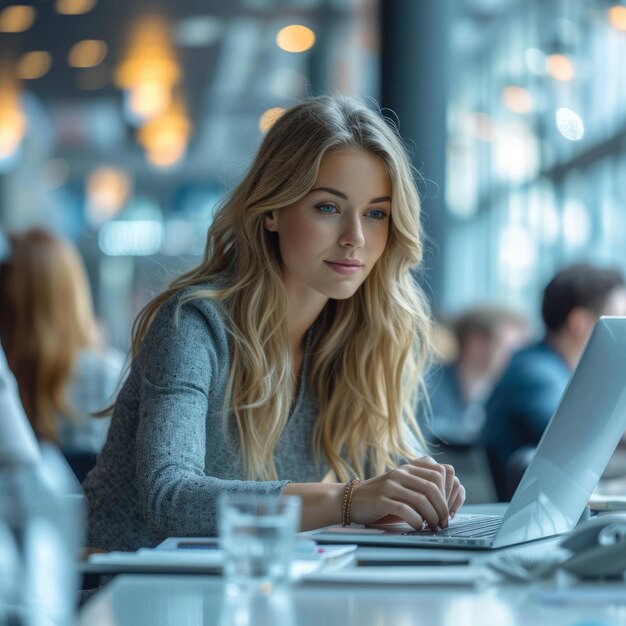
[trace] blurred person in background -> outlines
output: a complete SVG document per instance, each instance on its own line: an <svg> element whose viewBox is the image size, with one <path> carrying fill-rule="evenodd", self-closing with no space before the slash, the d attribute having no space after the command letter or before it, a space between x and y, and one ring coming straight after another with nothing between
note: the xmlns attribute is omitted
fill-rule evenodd
<svg viewBox="0 0 626 626"><path fill-rule="evenodd" d="M595 323L600 315L626 315L626 288L623 274L618 270L581 263L563 268L553 277L544 290L541 311L546 333L542 340L514 354L508 366L485 406L487 414L483 437L499 499L503 501L510 498L523 471L510 466L514 452L536 447L556 408L574 370ZM512 472L516 479L508 480Z"/></svg>
<svg viewBox="0 0 626 626"><path fill-rule="evenodd" d="M2 346L0 343L0 468L24 464L35 465L40 461L40 454L36 439L21 404L17 387L14 376L8 366Z"/></svg>
<svg viewBox="0 0 626 626"><path fill-rule="evenodd" d="M23 464L37 464L40 459L40 454L34 434L22 407L15 379L8 365L3 348L0 342L0 470L5 467ZM9 245L3 232L0 228L0 266L9 255Z"/></svg>
<svg viewBox="0 0 626 626"><path fill-rule="evenodd" d="M302 502L301 529L353 522L367 524L393 514L417 529L445 527L461 506L466 495L453 470L424 455L425 444L414 415L423 368L431 351L430 318L424 296L414 282L409 270L420 263L422 252L419 199L403 143L379 113L350 98L322 97L305 100L283 113L267 132L248 173L222 203L209 230L203 263L174 281L141 312L134 326L131 372L117 398L106 446L83 485L89 504L89 546L107 550L131 550L156 544L166 537L215 535L220 494L299 495Z"/></svg>
<svg viewBox="0 0 626 626"><path fill-rule="evenodd" d="M16 378L22 403L38 439L56 442L65 453L83 452L92 453L99 452L106 438L109 419L92 417L91 413L100 410L110 401L119 381L124 361L122 353L103 345L94 314L86 272L78 252L72 244L38 228L8 237L8 252L0 266L0 338L5 350L9 366Z"/></svg>
<svg viewBox="0 0 626 626"><path fill-rule="evenodd" d="M484 305L472 308L459 315L450 326L456 342L456 354L452 361L434 368L427 377L427 382L432 411L431 423L424 428L430 431L445 444L458 445L474 444L479 439L485 420L484 403L505 368L512 353L528 341L528 324L522 316L504 307Z"/></svg>

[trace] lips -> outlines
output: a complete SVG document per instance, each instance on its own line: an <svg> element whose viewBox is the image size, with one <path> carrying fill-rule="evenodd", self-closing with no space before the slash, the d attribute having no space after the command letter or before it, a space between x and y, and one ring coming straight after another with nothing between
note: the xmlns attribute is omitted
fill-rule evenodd
<svg viewBox="0 0 626 626"><path fill-rule="evenodd" d="M345 261L339 262L329 261L325 261L329 268L338 273L349 276L357 273L361 270L362 266L360 263L354 264L354 262L348 263Z"/></svg>
<svg viewBox="0 0 626 626"><path fill-rule="evenodd" d="M349 267L362 267L364 264L357 260L345 259L339 260L329 260L325 262L335 265L339 265Z"/></svg>

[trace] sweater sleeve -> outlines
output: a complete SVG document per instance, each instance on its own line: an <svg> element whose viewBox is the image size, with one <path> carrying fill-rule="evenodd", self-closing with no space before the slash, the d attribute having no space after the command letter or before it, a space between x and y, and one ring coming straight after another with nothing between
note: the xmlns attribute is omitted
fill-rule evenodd
<svg viewBox="0 0 626 626"><path fill-rule="evenodd" d="M194 536L213 535L217 533L217 504L220 494L230 492L241 494L279 494L289 481L246 481L224 480L205 475L206 421L212 384L220 366L227 360L227 341L225 329L213 304L191 301L181 306L177 316L175 302L168 303L161 309L144 340L139 364L141 369L139 420L136 441L136 474L141 504L147 528L157 541L172 536Z"/></svg>

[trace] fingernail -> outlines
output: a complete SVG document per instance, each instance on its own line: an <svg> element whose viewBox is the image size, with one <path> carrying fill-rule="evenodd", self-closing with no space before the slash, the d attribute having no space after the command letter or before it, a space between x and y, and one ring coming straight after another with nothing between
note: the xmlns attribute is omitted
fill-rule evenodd
<svg viewBox="0 0 626 626"><path fill-rule="evenodd" d="M451 512L450 512L449 516L451 519L454 518L455 514L455 512L453 511Z"/></svg>

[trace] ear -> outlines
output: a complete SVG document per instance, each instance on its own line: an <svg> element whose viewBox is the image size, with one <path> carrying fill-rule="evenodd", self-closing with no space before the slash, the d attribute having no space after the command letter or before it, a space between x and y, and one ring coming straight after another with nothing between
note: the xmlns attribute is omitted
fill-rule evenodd
<svg viewBox="0 0 626 626"><path fill-rule="evenodd" d="M277 232L278 229L277 224L277 211L267 211L264 216L264 224L267 231L273 232Z"/></svg>

